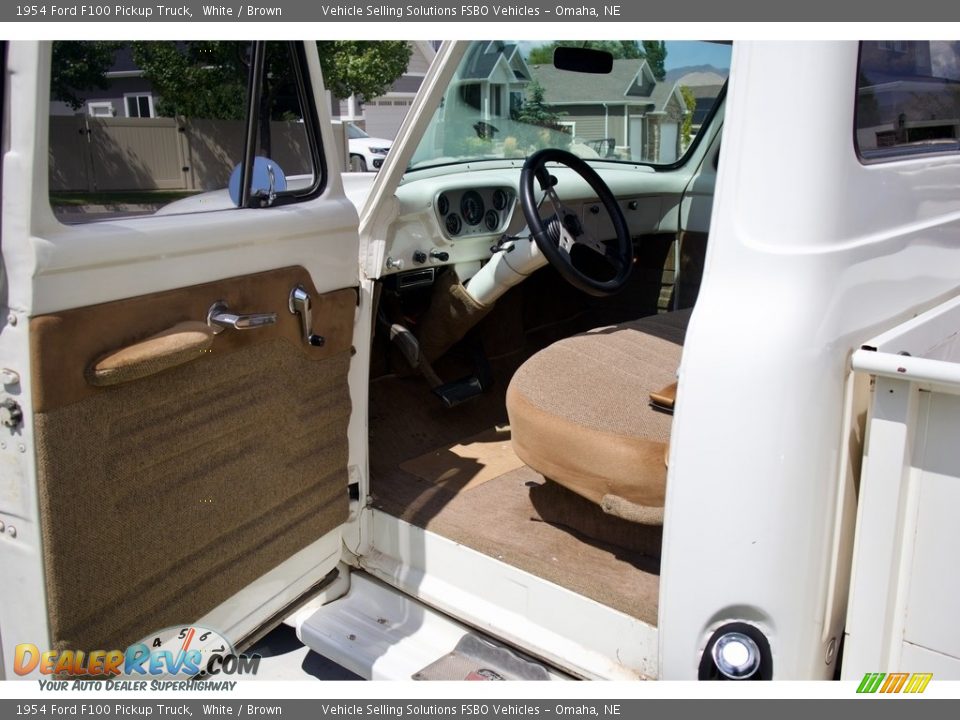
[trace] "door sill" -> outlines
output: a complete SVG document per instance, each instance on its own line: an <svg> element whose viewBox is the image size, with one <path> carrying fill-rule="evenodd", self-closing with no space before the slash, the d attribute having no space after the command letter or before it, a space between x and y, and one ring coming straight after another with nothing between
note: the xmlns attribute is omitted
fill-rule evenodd
<svg viewBox="0 0 960 720"><path fill-rule="evenodd" d="M477 632L361 571L351 573L349 592L343 597L299 618L296 627L298 637L307 647L361 677L372 680L565 680L569 678L540 663L524 658L513 650Z"/></svg>
<svg viewBox="0 0 960 720"><path fill-rule="evenodd" d="M500 561L377 510L372 510L373 548L361 558L361 565L368 573L424 603L580 678L622 680L655 679L658 675L658 628Z"/></svg>

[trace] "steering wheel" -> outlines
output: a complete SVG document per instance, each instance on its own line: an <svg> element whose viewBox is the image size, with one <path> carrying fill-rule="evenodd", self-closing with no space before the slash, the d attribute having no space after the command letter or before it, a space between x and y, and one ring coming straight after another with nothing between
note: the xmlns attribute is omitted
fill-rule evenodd
<svg viewBox="0 0 960 720"><path fill-rule="evenodd" d="M628 227L622 212L611 190L595 171L582 159L562 149L548 148L536 152L527 159L522 170L520 182L520 195L521 207L533 238L548 261L570 284L588 294L595 296L613 295L625 287L633 266L633 248ZM602 242L589 234L577 214L562 203L555 190L556 179L545 169L548 162L556 162L571 169L587 182L599 199L612 222L617 237L611 242ZM535 182L554 213L545 219L541 217Z"/></svg>

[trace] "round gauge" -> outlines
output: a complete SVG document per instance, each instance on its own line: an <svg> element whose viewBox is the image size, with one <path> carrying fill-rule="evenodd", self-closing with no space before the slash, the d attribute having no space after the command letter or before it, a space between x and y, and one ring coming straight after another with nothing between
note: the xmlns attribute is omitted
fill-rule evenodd
<svg viewBox="0 0 960 720"><path fill-rule="evenodd" d="M440 194L437 199L437 209L440 215L442 216L446 215L449 210L449 200L445 194Z"/></svg>
<svg viewBox="0 0 960 720"><path fill-rule="evenodd" d="M447 216L445 223L447 231L451 236L456 236L461 232L462 224L460 217L454 213Z"/></svg>
<svg viewBox="0 0 960 720"><path fill-rule="evenodd" d="M492 232L496 230L500 223L500 215L494 210L492 209L487 211L484 217L484 222L486 229Z"/></svg>
<svg viewBox="0 0 960 720"><path fill-rule="evenodd" d="M492 202L495 209L499 211L506 209L510 201L510 194L505 190L498 188L493 192Z"/></svg>
<svg viewBox="0 0 960 720"><path fill-rule="evenodd" d="M473 190L469 190L462 195L460 206L461 214L468 225L477 225L483 220L484 214L484 203L479 193Z"/></svg>

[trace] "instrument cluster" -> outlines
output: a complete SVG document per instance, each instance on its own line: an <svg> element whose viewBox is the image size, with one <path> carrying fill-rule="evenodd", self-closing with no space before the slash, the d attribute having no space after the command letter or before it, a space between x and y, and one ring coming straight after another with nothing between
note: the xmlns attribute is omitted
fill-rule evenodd
<svg viewBox="0 0 960 720"><path fill-rule="evenodd" d="M515 191L508 187L483 188L445 191L438 194L435 200L435 207L442 227L450 240L480 235L500 233L506 228L516 201Z"/></svg>

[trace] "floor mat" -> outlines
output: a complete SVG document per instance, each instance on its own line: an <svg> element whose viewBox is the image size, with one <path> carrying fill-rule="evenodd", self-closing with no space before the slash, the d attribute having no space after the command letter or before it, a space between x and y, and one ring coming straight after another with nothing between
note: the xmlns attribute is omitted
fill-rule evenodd
<svg viewBox="0 0 960 720"><path fill-rule="evenodd" d="M471 442L494 426L507 424L504 395L510 378L525 356L517 355L491 361L496 381L489 393L453 409L446 409L430 395L423 380L416 377L382 377L370 385L370 438L371 490L376 508L652 624L657 624L659 581L659 537L651 537L646 553L617 547L579 534L573 522L567 527L547 522L533 502L542 500L544 477L523 465L462 492L459 481L432 482L400 466L438 449Z"/></svg>
<svg viewBox="0 0 960 720"><path fill-rule="evenodd" d="M466 492L428 482L396 467L391 473L372 476L374 507L410 523L429 530L656 626L659 589L659 558L592 540L568 528L545 522L531 501L531 492L547 481L532 469L523 466Z"/></svg>
<svg viewBox="0 0 960 720"><path fill-rule="evenodd" d="M522 658L507 648L493 644L473 635L466 635L458 643L453 651L412 675L412 680L429 681L462 681L551 680L548 672L542 665Z"/></svg>
<svg viewBox="0 0 960 720"><path fill-rule="evenodd" d="M454 486L461 490L471 490L486 482L524 465L512 449L509 426L498 426L490 429L459 442L430 452L400 464L401 469L434 484Z"/></svg>

